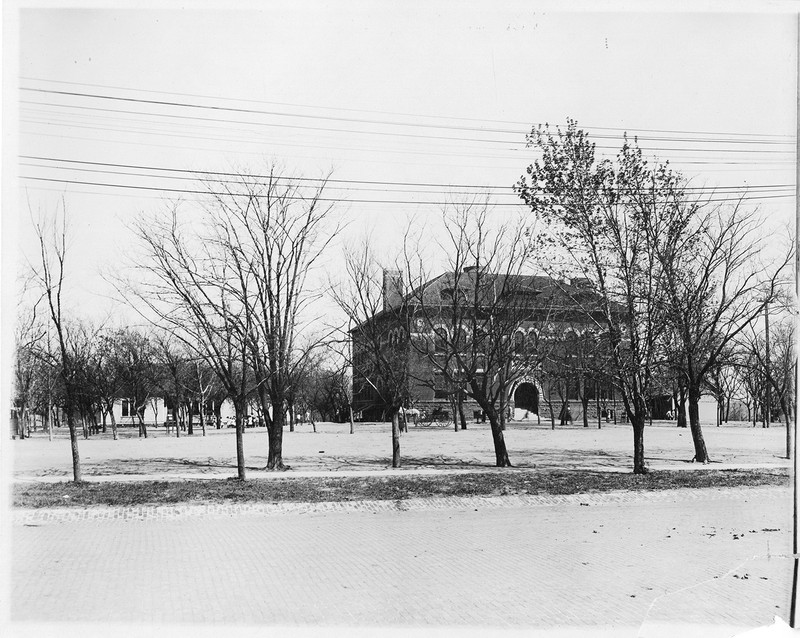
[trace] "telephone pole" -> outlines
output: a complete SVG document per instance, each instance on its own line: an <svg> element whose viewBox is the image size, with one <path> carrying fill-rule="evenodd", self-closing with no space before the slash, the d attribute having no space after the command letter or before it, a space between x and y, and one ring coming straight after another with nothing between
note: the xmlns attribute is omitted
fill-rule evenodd
<svg viewBox="0 0 800 638"><path fill-rule="evenodd" d="M769 301L767 300L764 307L765 317L765 375L766 379L765 390L765 408L764 423L763 427L769 428L771 421L771 377L770 362L771 358L770 353L770 340L769 317Z"/></svg>
<svg viewBox="0 0 800 638"><path fill-rule="evenodd" d="M800 236L800 13L797 17L796 82L797 101L796 120L796 171L795 180L796 196L795 239L795 278L796 292L795 305L800 297L800 253L798 253ZM794 436L792 453L793 461L793 550L794 561L789 623L792 628L797 628L798 569L798 497L798 472L800 468L798 461L797 437ZM799 366L796 359L794 368L795 380L795 394L800 386ZM794 422L791 427L796 428L798 413L798 402L795 396L794 407ZM796 327L794 339L798 339L797 314L795 314ZM791 434L789 430L791 424L787 423L787 443ZM795 342L795 353L799 351Z"/></svg>

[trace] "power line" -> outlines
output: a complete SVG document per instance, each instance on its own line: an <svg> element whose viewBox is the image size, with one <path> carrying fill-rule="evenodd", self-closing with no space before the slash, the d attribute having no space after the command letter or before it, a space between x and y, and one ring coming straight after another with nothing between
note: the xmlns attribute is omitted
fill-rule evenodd
<svg viewBox="0 0 800 638"><path fill-rule="evenodd" d="M187 135L165 131L155 131L135 128L131 129L102 127L85 125L67 124L68 127L116 132L122 134L130 132L138 133L142 132L177 138L227 142L239 142L247 144L254 144L267 143L274 146L285 146L302 148L327 149L343 151L358 151L370 153L380 153L426 155L436 155L446 157L463 157L465 151L451 152L432 150L426 145L425 150L400 149L400 148L349 146L345 148L317 143L313 144L269 140L264 142L250 138L213 137L197 135ZM687 160L673 156L670 161L677 163L719 165L751 165L752 161L708 160L703 161ZM480 157L490 159L504 159L513 160L518 158L482 152ZM31 135L58 137L77 139L92 140L86 137L74 137L36 132L27 132ZM783 163L788 163L790 160L759 160L759 165ZM117 143L146 145L145 143L122 140ZM40 122L44 124L56 126L56 124L49 122ZM198 150L213 150L194 147L189 147ZM520 154L531 149L519 149Z"/></svg>
<svg viewBox="0 0 800 638"><path fill-rule="evenodd" d="M27 120L23 118L21 121L25 123L42 124L50 126L65 126L78 129L93 130L122 133L142 133L154 135L186 139L193 139L209 141L220 141L250 144L262 144L267 143L277 146L285 146L305 148L321 148L335 150L342 150L341 146L334 146L318 144L306 144L255 139L251 136L243 138L233 138L229 136L209 136L177 133L169 131L159 131L150 129L111 127L96 126L81 124L65 124ZM376 148L369 148L349 146L345 150L356 150L366 152L376 152L402 154L453 156L462 156L464 151L451 152L432 150L415 150L380 147ZM503 156L494 154L490 155L483 152L481 157L501 159L515 159L510 156ZM243 135L248 132L240 130ZM29 133L35 135L40 135L40 133ZM526 149L518 149L522 152Z"/></svg>
<svg viewBox="0 0 800 638"><path fill-rule="evenodd" d="M765 166L795 165L792 160L690 160L674 157L663 162L681 165L703 165L717 167L716 170L727 170L718 168L720 166L757 166L753 170L769 170ZM318 144L309 145L293 143L268 141L262 142L278 146L285 146L305 148L323 148L342 151L353 151L389 153L410 153L424 155L439 155L451 157L464 157L463 153L447 153L435 151L414 151L398 149L382 148L345 147L345 148L326 146ZM167 148L175 149L174 145L153 143L136 140L114 140L104 139L100 142ZM94 138L37 132L28 132L29 135L96 142ZM199 136L183 136L175 133L173 136L194 139L206 139L211 141L237 142L228 138L203 138ZM517 164L511 165L485 164L481 167L492 168L524 168L527 164L521 166ZM181 146L185 149L207 151L219 151L215 148L191 146ZM384 160L383 163L411 165L419 165L419 162L401 162ZM480 158L515 159L481 153ZM229 152L260 155L261 153L236 149ZM243 140L247 143L258 143L252 140ZM653 161L660 162L660 158L654 156ZM427 165L442 167L439 163Z"/></svg>
<svg viewBox="0 0 800 638"><path fill-rule="evenodd" d="M21 100L21 103L62 108L71 108L104 112L207 121L313 131L386 136L413 139L431 139L460 142L465 141L498 144L514 144L514 140L503 140L491 138L465 138L437 135L426 135L393 131L359 130L267 122L253 122L245 121L130 110L126 109L106 109L98 107ZM237 113L244 114L277 116L357 122L354 118L347 119L303 114L290 114L251 109L195 104L188 102L181 102L135 98L75 92L20 87L25 91L102 100L173 107ZM448 129L478 132L498 132L522 136L522 132L460 127L363 120L359 123ZM794 153L794 147L785 150L769 149L739 149L717 148L713 152L746 153ZM704 152L704 149L686 147L670 148L651 146L642 147L653 151ZM609 150L619 150L614 146L605 146L597 144L597 148ZM741 144L740 140L726 143Z"/></svg>
<svg viewBox="0 0 800 638"><path fill-rule="evenodd" d="M187 150L210 152L220 152L220 148L215 148L184 145L177 147L173 144L160 144L153 142L145 142L138 140L113 140L104 139L98 140L80 136L73 136L62 134L33 132L27 134L43 137L52 137L62 140L74 140L112 144L117 147L121 144L140 146L151 148L159 148ZM463 167L495 169L499 168L520 169L519 164L501 164L495 163L477 165L473 163L456 165L430 162L412 161L405 162L396 160L383 159L380 163L385 164L412 166L433 166L438 168L447 167L452 168L456 166ZM239 148L227 148L224 152L264 157L264 152L250 151ZM321 160L331 158L322 158L315 156L292 154L285 157ZM355 162L364 163L372 163L364 159L359 159ZM764 170L763 167L753 170ZM472 161L474 158L464 158ZM287 144L274 144L278 145L293 145ZM745 163L748 167L751 163ZM734 164L741 164L739 161ZM760 162L759 166L765 163Z"/></svg>
<svg viewBox="0 0 800 638"><path fill-rule="evenodd" d="M236 193L205 190L183 189L112 183L93 182L80 180L69 180L21 175L21 179L46 182L123 189L216 196L231 197L264 198L270 196L250 193ZM315 201L330 203L394 204L411 205L426 205L447 206L453 202L443 201L382 200L334 198L315 197ZM796 195L793 193L785 195L744 196L732 198L710 198L703 201L707 203L717 203L786 198L792 198ZM521 203L492 203L491 207L525 206ZM287 200L308 200L309 198L293 196L286 196Z"/></svg>
<svg viewBox="0 0 800 638"><path fill-rule="evenodd" d="M239 141L250 144L259 142L252 138L252 133L244 129L234 129L239 133L250 136L244 139L234 140L228 136L224 138L203 136L194 134L184 134L147 128L129 127L125 128L118 126L112 128L85 124L77 124L70 122L57 122L23 118L21 122L51 126L65 126L82 129L110 131L122 133L143 133L181 138L209 140L214 141ZM371 148L348 146L346 150L361 150L367 152L380 152L401 154L436 155L447 156L460 155L463 151L453 153L431 149L427 144L424 150L418 150L381 147ZM318 143L312 145L270 140L270 144L288 146L322 148L341 150L339 146L322 145ZM508 150L517 153L536 152L535 148L520 146L515 149L510 141ZM492 157L500 159L516 159L512 156L488 155L483 151L483 157ZM154 125L159 123L135 118L134 122L150 123ZM195 125L200 128L219 129L206 125ZM671 155L672 161L683 161L681 158ZM735 151L731 149L726 150L733 152L751 152L758 153L761 151ZM696 152L705 152L703 149L692 149ZM37 136L42 133L29 133ZM713 154L714 149L706 151ZM763 151L772 153L780 151ZM225 129L226 134L231 129Z"/></svg>
<svg viewBox="0 0 800 638"><path fill-rule="evenodd" d="M451 184L428 182L416 182L327 178L293 177L275 176L262 173L241 173L230 171L218 171L183 169L179 168L137 164L128 164L28 155L19 155L20 159L88 166L137 170L158 171L170 173L189 174L195 177L182 176L178 179L192 179L197 180L200 175L210 177L212 181L228 181L235 184L236 180L215 180L214 176L279 181L324 183L337 184L362 184L382 186L408 186L428 188L467 188L495 190L510 190L512 185L491 185L455 183ZM723 191L746 192L753 190L778 189L793 189L795 184L755 184L743 186L695 187L684 187L685 192L716 192ZM63 168L68 170L68 167L44 166L23 163L23 165L45 168ZM123 173L132 176L141 176L134 173Z"/></svg>
<svg viewBox="0 0 800 638"><path fill-rule="evenodd" d="M544 123L507 120L497 120L452 116L433 115L364 109L323 106L228 97L145 89L110 85L75 82L27 76L21 76L20 80L118 90L151 94L174 95L193 98L240 102L278 106L286 106L295 108L318 109L343 112L370 113L384 115L392 115L406 117L421 117L431 119L441 119L476 122L489 122L495 124L512 124L530 128ZM594 126L586 126L586 129L626 132L642 131L640 132L693 135L728 136L733 137L740 136L744 137L753 136L768 138L787 138L785 143L794 144L794 136L777 134L755 134L735 132L719 132L640 128L629 128Z"/></svg>

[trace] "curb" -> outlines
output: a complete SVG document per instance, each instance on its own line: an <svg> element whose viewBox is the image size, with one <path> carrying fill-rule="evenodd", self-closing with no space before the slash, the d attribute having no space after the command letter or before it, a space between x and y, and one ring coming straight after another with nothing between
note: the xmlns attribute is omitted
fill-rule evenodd
<svg viewBox="0 0 800 638"><path fill-rule="evenodd" d="M791 487L766 487L673 489L654 491L621 491L564 495L517 495L474 497L445 497L360 501L343 501L312 503L280 502L264 503L215 503L164 505L74 507L30 509L12 509L12 524L24 526L36 526L46 523L63 523L85 521L128 521L179 520L187 518L227 518L237 516L269 516L273 515L366 512L397 512L454 509L466 509L558 506L562 505L593 506L675 502L706 499L715 500L746 501L753 498L764 499L786 499L788 507L791 496Z"/></svg>

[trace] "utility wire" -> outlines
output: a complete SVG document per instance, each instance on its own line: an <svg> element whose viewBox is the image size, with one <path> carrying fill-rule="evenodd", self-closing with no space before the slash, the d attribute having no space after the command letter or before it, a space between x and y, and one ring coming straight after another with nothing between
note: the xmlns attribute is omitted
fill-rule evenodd
<svg viewBox="0 0 800 638"><path fill-rule="evenodd" d="M394 131L360 130L268 122L257 122L150 112L63 104L22 100L21 103L62 108L71 108L125 114L145 115L161 117L240 124L300 130L397 137L411 139L430 139L452 141L468 141L497 144L516 143L512 140L489 138L459 137L405 133ZM114 96L109 95L40 89L21 87L24 91L129 103L196 109L217 112L229 112L243 114L278 116L358 122L355 118L339 118L301 114L290 114L252 109L206 105L183 102ZM459 127L363 120L358 123L445 129L493 133L498 132L520 136L523 132ZM794 147L785 150L771 149L735 149L717 148L713 152L754 153L794 153ZM706 150L688 147L671 148L643 145L646 150L692 152ZM617 147L597 144L597 148L618 150ZM742 143L738 141L730 143Z"/></svg>
<svg viewBox="0 0 800 638"><path fill-rule="evenodd" d="M263 194L222 192L218 191L145 186L108 183L50 178L23 175L19 178L26 180L100 187L119 189L125 189L214 196L255 198L257 199L269 197L271 195ZM445 201L382 200L335 198L327 198L317 197L315 201L337 203L390 204L417 205L430 205L445 206L453 203ZM732 198L711 198L702 200L706 203L716 203L785 198L792 198L796 195L793 193L785 195L744 196ZM523 202L515 203L501 203L493 203L491 206L524 206ZM286 199L308 201L307 197L287 196Z"/></svg>
<svg viewBox="0 0 800 638"><path fill-rule="evenodd" d="M475 122L489 122L493 124L507 124L518 125L530 128L543 124L524 121L497 120L452 116L431 115L353 108L323 106L228 97L145 89L111 85L86 83L22 76L21 80L28 81L117 90L150 94L173 95L184 97L271 105L310 109L320 109L332 111L366 113L407 117L420 117L428 119L440 119ZM739 137L750 137L754 135L749 133L731 132L726 133L718 132L638 128L630 128L591 126L587 126L588 129L609 131L630 132L666 133L674 135L699 135ZM794 136L790 135L772 134L754 134L758 137L771 138L786 138L786 143L794 144ZM485 130L482 126L480 130Z"/></svg>
<svg viewBox="0 0 800 638"><path fill-rule="evenodd" d="M29 155L20 155L19 159L60 163L74 165L137 170L156 171L191 175L191 177L182 176L178 179L188 179L197 180L199 176L207 177L212 181L235 183L241 183L240 179L273 180L280 181L343 184L362 184L384 186L410 186L428 188L469 188L487 190L510 190L512 185L490 185L457 183L453 184L430 182L418 182L346 179L338 178L321 178L278 176L261 173L242 173L227 171L194 170L151 165L115 163ZM745 191L771 189L793 189L796 185L788 183L786 184L757 184L741 186L697 187L686 187L682 190L689 192ZM69 166L63 167L38 165L27 162L21 162L22 165L43 168L61 168L69 170ZM234 180L214 179L218 177L234 177L239 179ZM119 173L132 176L141 176L136 173ZM151 177L161 177L156 174Z"/></svg>
<svg viewBox="0 0 800 638"><path fill-rule="evenodd" d="M55 126L65 126L78 129L97 130L126 133L161 135L170 137L218 141L236 141L249 144L264 143L253 138L252 132L244 129L232 129L247 137L231 138L229 134L231 129L221 129L212 126L198 124L197 127L219 131L220 135L214 137L192 134L185 134L149 128L129 127L107 127L85 124L76 124L68 121L64 122L56 122L51 119L41 120L26 118L22 118L22 122L38 125ZM366 152L376 152L406 154L451 156L462 154L466 151L459 150L454 153L432 149L427 143L424 150L417 150L397 148L388 148L384 146L375 147L347 146L347 150L360 150ZM506 155L488 154L482 151L482 157L490 157L500 159L515 159L519 157L518 153L537 153L537 149L514 144L510 141L507 150L512 151L516 155ZM310 144L303 144L296 142L282 142L270 140L269 144L308 148L322 148L338 150L342 150L341 146L322 145L318 143ZM156 126L160 123L145 120L135 119L130 121L136 122L149 123ZM672 161L679 162L684 161L679 156L670 155ZM714 150L695 149L695 151L713 154ZM762 152L757 150L745 151L735 151L731 149L726 150L734 152L750 152L757 153ZM448 145L444 148L456 149L454 145ZM33 131L32 135L44 135ZM781 151L763 151L772 153ZM462 144L466 141L457 140ZM101 119L114 119L105 117ZM615 146L613 150L619 150ZM759 160L763 163L767 160Z"/></svg>

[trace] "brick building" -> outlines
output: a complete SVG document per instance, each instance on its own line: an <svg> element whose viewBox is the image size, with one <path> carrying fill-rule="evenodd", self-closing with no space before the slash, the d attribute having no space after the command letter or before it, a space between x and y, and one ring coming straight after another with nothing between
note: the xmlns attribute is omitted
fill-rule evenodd
<svg viewBox="0 0 800 638"><path fill-rule="evenodd" d="M471 350L470 354L454 358L479 374L506 375L504 405L507 416L513 420L548 420L581 422L584 412L591 421L621 413L602 353L603 319L599 311L599 298L587 280L556 281L544 276L490 274L466 267L462 273L446 272L406 292L399 272L383 272L383 309L368 320L372 322L383 354L392 353L392 357L381 357L383 366L388 361L407 368L404 407L421 409L426 420L451 420L455 413L458 388L450 374L443 374L444 360L455 350ZM351 329L354 370L353 392L355 408L363 420L383 420L389 417L381 386L381 377L373 350L379 344L365 341L362 330ZM480 335L499 330L509 346L490 363L486 363L481 350L467 334ZM463 392L463 410L468 419L480 417L481 407ZM466 334L461 342L454 336L456 331Z"/></svg>

